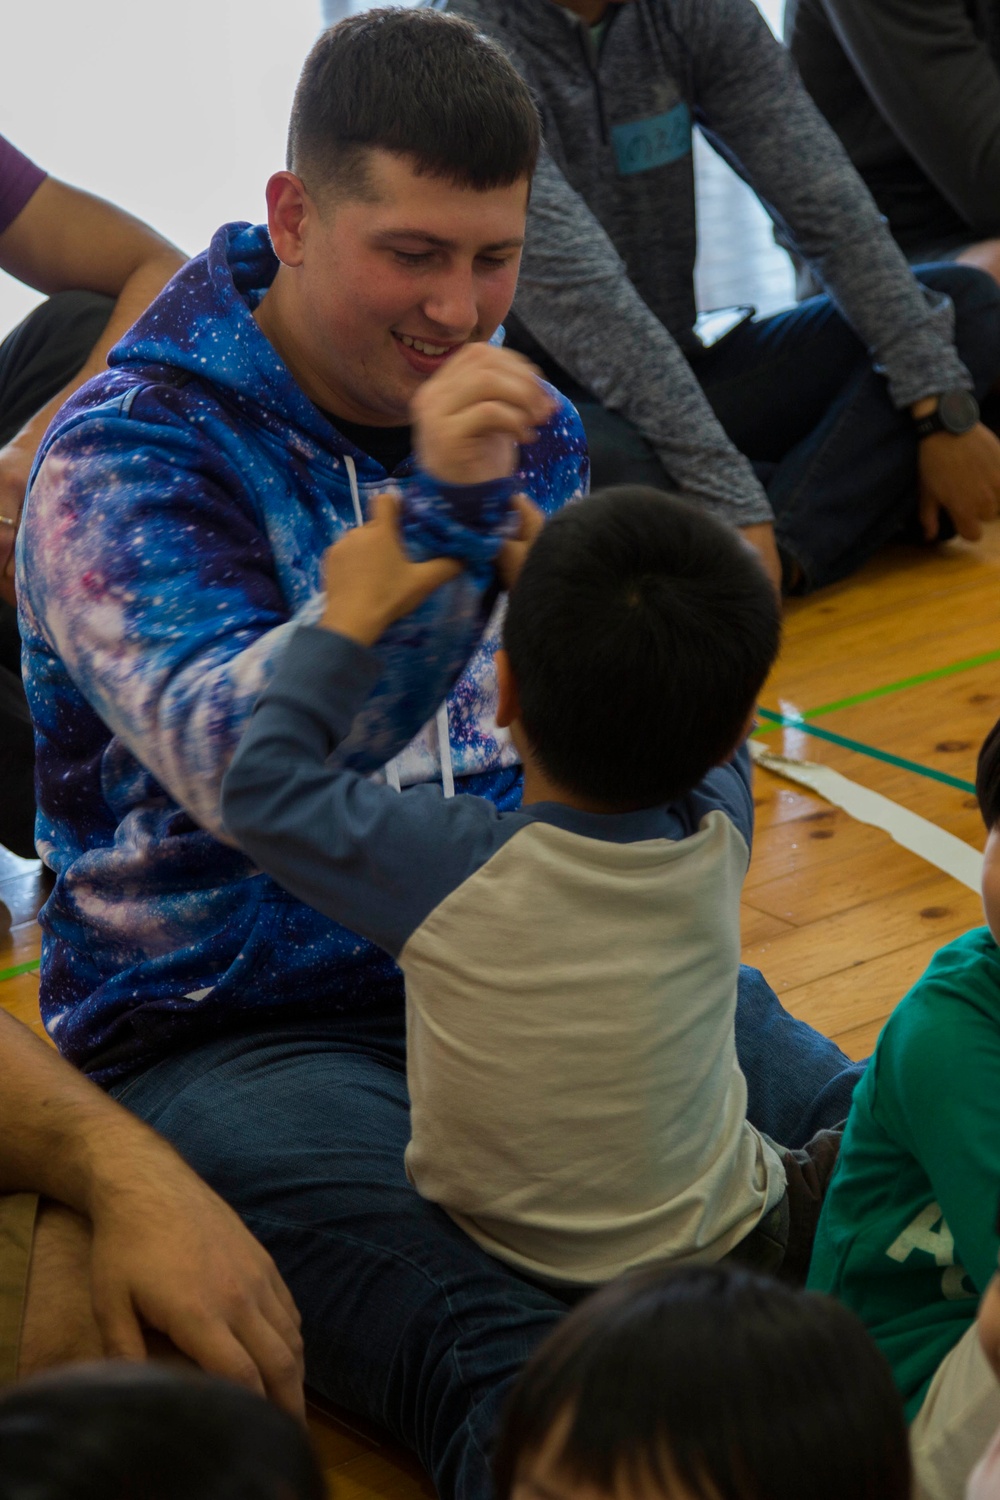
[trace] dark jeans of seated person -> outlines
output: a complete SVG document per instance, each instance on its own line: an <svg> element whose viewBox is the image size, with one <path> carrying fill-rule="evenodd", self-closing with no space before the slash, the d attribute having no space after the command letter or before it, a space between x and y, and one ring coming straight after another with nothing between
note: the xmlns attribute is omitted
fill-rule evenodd
<svg viewBox="0 0 1000 1500"><path fill-rule="evenodd" d="M797 592L807 592L849 575L888 541L920 539L916 508L918 447L911 414L892 407L884 379L873 371L868 352L828 297L813 297L788 310L744 323L714 346L692 356L691 365L713 410L734 445L752 461L775 512L777 544L785 562L802 570ZM656 453L634 425L604 407L524 336L515 318L508 320L508 341L540 363L547 378L577 404L590 444L593 488L620 483L644 483L671 490L673 484ZM951 296L955 307L957 348L970 372L980 404L1000 375L1000 293L990 278L968 266L942 264L915 268L923 285ZM942 516L942 540L955 534L948 517Z"/></svg>
<svg viewBox="0 0 1000 1500"><path fill-rule="evenodd" d="M35 310L0 343L0 448L6 445L24 425L78 373L106 325L114 304L111 298L88 292L63 292L52 297ZM0 843L22 857L34 858L34 757L31 724L20 674L20 647L15 608L0 598Z"/></svg>

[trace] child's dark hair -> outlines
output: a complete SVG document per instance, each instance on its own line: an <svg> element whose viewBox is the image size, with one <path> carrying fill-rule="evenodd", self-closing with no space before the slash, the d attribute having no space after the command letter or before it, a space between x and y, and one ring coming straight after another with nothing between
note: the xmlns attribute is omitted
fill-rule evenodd
<svg viewBox="0 0 1000 1500"><path fill-rule="evenodd" d="M641 485L605 489L557 514L534 543L510 598L503 638L518 691L522 726L544 771L559 787L613 809L652 807L691 790L711 767L732 754L780 645L779 600L753 553L734 532L684 500Z"/></svg>
<svg viewBox="0 0 1000 1500"><path fill-rule="evenodd" d="M303 177L314 195L325 189L360 198L369 192L367 154L372 147L411 158L417 171L481 191L509 185L534 173L540 142L540 120L532 95L501 48L460 18L431 9L376 9L345 19L321 35L306 60L295 94L288 133L287 166Z"/></svg>
<svg viewBox="0 0 1000 1500"><path fill-rule="evenodd" d="M67 1369L13 1386L0 1397L0 1500L324 1500L325 1485L303 1428L261 1398L225 1381L154 1365L119 1362Z"/></svg>
<svg viewBox="0 0 1000 1500"><path fill-rule="evenodd" d="M682 1485L692 1496L728 1500L909 1500L911 1471L903 1409L888 1365L855 1315L830 1299L779 1284L735 1265L632 1272L578 1305L535 1354L512 1390L494 1460L496 1500L509 1500L525 1461L537 1455L560 1422L566 1423L562 1453L552 1459L561 1477L611 1493L626 1483L635 1494Z"/></svg>
<svg viewBox="0 0 1000 1500"><path fill-rule="evenodd" d="M976 793L980 808L987 830L992 831L1000 822L1000 719L987 735L979 753L976 775Z"/></svg>

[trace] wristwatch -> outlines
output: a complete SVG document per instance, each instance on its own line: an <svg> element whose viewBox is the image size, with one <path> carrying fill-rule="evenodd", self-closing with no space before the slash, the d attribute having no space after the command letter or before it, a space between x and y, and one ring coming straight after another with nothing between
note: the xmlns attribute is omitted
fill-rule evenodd
<svg viewBox="0 0 1000 1500"><path fill-rule="evenodd" d="M978 424L980 417L980 407L972 392L962 389L953 389L940 394L936 410L920 418L914 419L917 434L920 440L937 432L945 432L955 436L965 434Z"/></svg>

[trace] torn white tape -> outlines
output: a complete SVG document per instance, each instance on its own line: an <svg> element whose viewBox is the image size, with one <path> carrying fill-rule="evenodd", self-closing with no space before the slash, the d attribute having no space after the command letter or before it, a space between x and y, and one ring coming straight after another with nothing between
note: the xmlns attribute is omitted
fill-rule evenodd
<svg viewBox="0 0 1000 1500"><path fill-rule="evenodd" d="M750 741L750 750L755 763L787 779L807 787L857 820L885 831L895 842L978 893L980 889L983 855L972 846L890 799L866 788L828 767L814 762L793 760L775 753L757 741Z"/></svg>

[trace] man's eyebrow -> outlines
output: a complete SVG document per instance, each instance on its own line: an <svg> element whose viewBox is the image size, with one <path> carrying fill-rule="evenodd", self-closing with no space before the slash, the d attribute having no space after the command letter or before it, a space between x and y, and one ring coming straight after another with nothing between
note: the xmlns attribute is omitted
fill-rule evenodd
<svg viewBox="0 0 1000 1500"><path fill-rule="evenodd" d="M396 228L378 232L376 238L385 242L397 240L417 240L435 248L450 250L458 248L455 242L435 235L423 229ZM510 238L480 247L479 253L494 253L505 250L522 248L524 244L524 236Z"/></svg>

